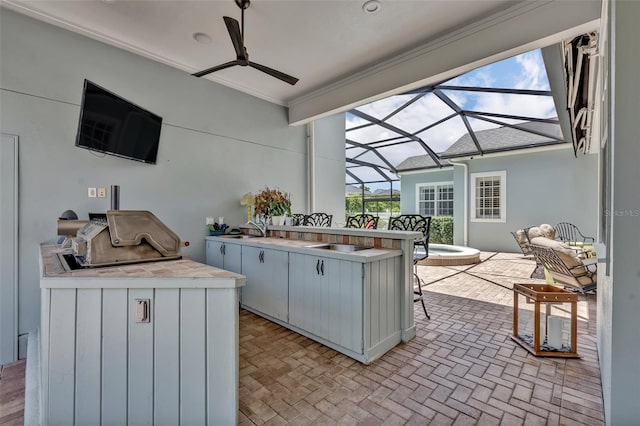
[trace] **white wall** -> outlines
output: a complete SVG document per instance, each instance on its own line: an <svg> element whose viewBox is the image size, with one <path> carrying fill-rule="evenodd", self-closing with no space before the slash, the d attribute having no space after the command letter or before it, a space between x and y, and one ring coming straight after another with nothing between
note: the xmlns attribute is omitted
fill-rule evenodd
<svg viewBox="0 0 640 426"><path fill-rule="evenodd" d="M320 119L313 123L314 144L315 202L315 211L328 213L333 215L333 226L344 226L345 218L345 192L344 188L345 182L345 115L342 113Z"/></svg>
<svg viewBox="0 0 640 426"><path fill-rule="evenodd" d="M640 144L638 140L638 112L640 108L640 85L637 80L640 73L640 59L637 54L640 49L640 39L637 32L637 24L640 17L640 1L611 1L610 17L611 39L611 64L608 71L613 85L611 95L611 127L612 157L610 164L612 171L612 181L607 188L613 195L613 207L611 212L603 212L611 216L611 239L610 243L611 265L609 276L598 285L603 287L606 298L600 306L602 315L598 318L598 334L607 333L599 338L599 343L607 345L599 348L600 356L607 423L614 425L637 424L640 417L640 329L640 239L640 191L638 187L640 180Z"/></svg>
<svg viewBox="0 0 640 426"><path fill-rule="evenodd" d="M19 330L24 333L37 327L39 319L38 244L56 235L56 220L65 209L72 209L85 220L88 212L99 212L109 209L109 199L87 198L87 187L107 187L115 183L121 187L121 209L149 209L191 246L183 248L183 254L198 261L204 260L205 216L224 216L231 226L246 221L246 209L238 203L243 193L258 191L263 185L275 186L292 193L294 210L306 210L306 139L304 126L288 126L286 109L175 69L4 9L0 10L0 130L20 136L20 199ZM106 155L99 155L74 146L84 78L90 80L163 117L157 165L150 165ZM340 180L338 195L344 205L344 171L343 167L332 180ZM333 142L344 152L344 142L328 138L323 142L328 153ZM335 172L335 168L325 168L325 175Z"/></svg>

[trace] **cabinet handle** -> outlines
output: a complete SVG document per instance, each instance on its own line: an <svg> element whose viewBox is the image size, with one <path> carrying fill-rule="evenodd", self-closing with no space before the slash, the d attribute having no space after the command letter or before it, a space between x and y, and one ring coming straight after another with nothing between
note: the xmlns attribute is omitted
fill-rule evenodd
<svg viewBox="0 0 640 426"><path fill-rule="evenodd" d="M316 266L316 270L318 275L320 274L319 266L320 262L320 258L319 260L318 258Z"/></svg>
<svg viewBox="0 0 640 426"><path fill-rule="evenodd" d="M222 256L224 253L224 245L222 244L219 249L219 250Z"/></svg>
<svg viewBox="0 0 640 426"><path fill-rule="evenodd" d="M322 260L321 263L321 268L320 266L322 276L324 276L324 260Z"/></svg>

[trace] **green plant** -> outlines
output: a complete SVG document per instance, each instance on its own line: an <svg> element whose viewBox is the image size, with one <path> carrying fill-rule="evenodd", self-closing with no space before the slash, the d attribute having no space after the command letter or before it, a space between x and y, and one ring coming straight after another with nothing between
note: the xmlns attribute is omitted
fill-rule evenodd
<svg viewBox="0 0 640 426"><path fill-rule="evenodd" d="M431 221L429 242L437 244L453 244L453 217L449 216L434 216Z"/></svg>
<svg viewBox="0 0 640 426"><path fill-rule="evenodd" d="M256 216L280 216L286 214L291 216L291 202L288 194L285 193L278 189L271 189L267 186L255 196L255 212Z"/></svg>
<svg viewBox="0 0 640 426"><path fill-rule="evenodd" d="M291 216L291 212L290 203L283 201L277 201L275 200L271 202L269 209L269 213L273 216L281 216L285 215Z"/></svg>

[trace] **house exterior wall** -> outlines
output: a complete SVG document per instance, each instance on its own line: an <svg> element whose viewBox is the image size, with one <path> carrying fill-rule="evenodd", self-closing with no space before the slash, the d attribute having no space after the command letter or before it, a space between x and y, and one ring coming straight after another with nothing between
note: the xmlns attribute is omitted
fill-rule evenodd
<svg viewBox="0 0 640 426"><path fill-rule="evenodd" d="M19 333L25 333L39 326L39 299L37 245L57 234L57 219L64 210L72 209L84 220L89 212L105 212L110 206L110 198L87 198L87 187L121 186L120 208L150 210L190 246L181 248L183 255L198 261L204 261L205 216L224 216L231 227L246 221L246 207L239 205L243 193L257 191L266 184L292 193L294 210L306 210L307 154L305 126L289 127L287 109L173 68L2 8L0 15L0 130L20 137L19 255ZM88 151L74 146L84 78L86 78L163 117L157 165L150 165ZM332 162L324 165L323 174L340 183L336 191L341 195L344 190L344 164ZM325 208L340 210L345 201L341 196L339 201L327 198ZM344 139L326 138L324 144L338 144L344 151ZM344 133L344 121L333 119L333 124Z"/></svg>
<svg viewBox="0 0 640 426"><path fill-rule="evenodd" d="M418 213L417 206L417 185L426 183L447 182L453 182L454 186L454 231L453 240L455 245L463 245L463 182L462 173L459 167L448 167L448 168L422 172L416 172L406 173L401 175L401 212L404 214L413 214Z"/></svg>
<svg viewBox="0 0 640 426"><path fill-rule="evenodd" d="M417 185L424 183L447 182L453 182L453 169L450 167L445 169L438 169L431 171L416 173L406 173L401 175L401 197L400 206L402 214L414 214L418 213L417 208L417 198L416 189Z"/></svg>
<svg viewBox="0 0 640 426"><path fill-rule="evenodd" d="M464 166L460 165L456 165L453 170L454 172L454 245L459 245L466 246L468 242L465 239L465 216L464 214L465 206L464 202L465 198L465 193L464 189L466 176Z"/></svg>
<svg viewBox="0 0 640 426"><path fill-rule="evenodd" d="M596 236L598 199L597 192L598 164L597 155L579 155L576 159L571 148L530 153L472 159L469 163L469 174L483 172L506 171L506 222L469 222L469 246L483 250L518 252L519 248L510 233L520 228L546 223L554 225L560 222L570 222L578 226L585 235ZM469 181L469 196L473 197L473 181Z"/></svg>
<svg viewBox="0 0 640 426"><path fill-rule="evenodd" d="M514 252L520 251L509 232L520 228L547 223L554 225L559 222L571 222L578 226L585 235L596 236L598 199L597 191L598 165L597 155L575 156L570 148L496 156L480 157L467 161L469 185L468 190L468 246L484 250ZM403 213L416 213L416 185L421 183L454 181L454 244L464 244L464 186L465 172L463 166L455 166L453 170L406 174L401 176L402 188L401 207ZM506 171L506 220L502 222L478 222L471 219L471 198L474 192L472 173Z"/></svg>

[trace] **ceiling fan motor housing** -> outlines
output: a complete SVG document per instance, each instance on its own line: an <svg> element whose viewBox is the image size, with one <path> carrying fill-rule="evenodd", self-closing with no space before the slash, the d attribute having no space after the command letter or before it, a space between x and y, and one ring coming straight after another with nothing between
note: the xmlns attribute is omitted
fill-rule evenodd
<svg viewBox="0 0 640 426"><path fill-rule="evenodd" d="M235 3L242 9L247 9L250 5L250 0L235 0Z"/></svg>

